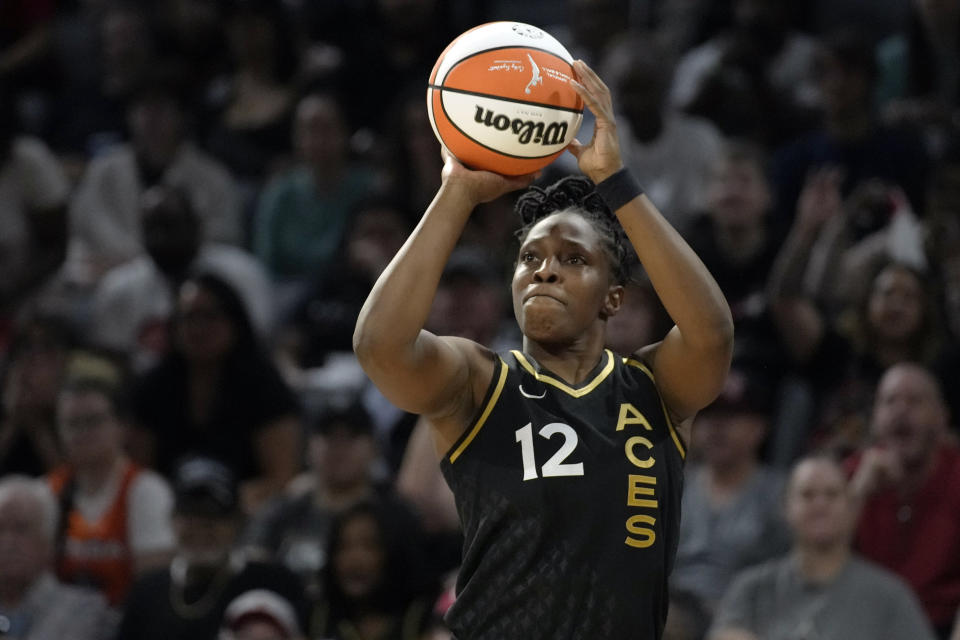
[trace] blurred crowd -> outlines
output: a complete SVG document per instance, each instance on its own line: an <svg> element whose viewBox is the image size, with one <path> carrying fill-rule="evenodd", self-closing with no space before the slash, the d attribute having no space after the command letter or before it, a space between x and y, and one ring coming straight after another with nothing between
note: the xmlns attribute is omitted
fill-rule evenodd
<svg viewBox="0 0 960 640"><path fill-rule="evenodd" d="M104 0L0 0L0 636L25 639L439 640L450 637L441 617L452 601L461 544L456 511L425 424L388 403L363 375L351 353L353 325L367 293L439 187L441 159L425 106L426 80L447 42L475 24L505 18L544 27L599 72L613 92L624 159L648 194L704 261L729 300L737 330L733 366L721 397L697 417L690 452L666 638L674 640L960 639L960 60L960 0ZM506 287L515 257L513 200L509 196L478 208L447 267L427 325L434 333L463 336L499 350L521 346ZM663 337L671 324L638 265L621 313L609 321L609 348L624 355ZM578 170L569 154L546 169L544 183Z"/></svg>

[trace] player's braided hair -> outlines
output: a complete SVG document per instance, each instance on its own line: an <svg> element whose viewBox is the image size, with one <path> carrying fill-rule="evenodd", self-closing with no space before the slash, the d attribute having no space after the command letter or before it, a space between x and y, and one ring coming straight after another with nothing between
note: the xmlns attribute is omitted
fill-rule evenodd
<svg viewBox="0 0 960 640"><path fill-rule="evenodd" d="M593 224L601 236L604 248L609 258L612 274L617 284L626 284L635 255L618 220L600 196L596 193L593 182L585 176L567 176L544 188L532 186L519 197L514 206L514 210L520 218L522 226L516 234L521 243L535 224L550 215L563 211L569 211L579 214Z"/></svg>

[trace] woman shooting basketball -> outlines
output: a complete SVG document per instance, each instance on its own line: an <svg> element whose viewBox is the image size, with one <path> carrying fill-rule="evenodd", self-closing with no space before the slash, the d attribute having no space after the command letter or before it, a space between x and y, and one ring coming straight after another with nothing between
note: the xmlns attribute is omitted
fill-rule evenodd
<svg viewBox="0 0 960 640"><path fill-rule="evenodd" d="M596 118L595 136L587 146L576 141L569 146L586 178L566 178L546 190L530 189L516 204L524 224L512 286L515 314L524 335L523 350L498 355L469 340L434 335L422 329L444 266L474 206L528 185L534 177L508 178L494 173L468 170L447 154L442 186L412 235L377 282L360 314L354 338L355 351L368 375L394 404L429 419L443 472L455 495L466 542L456 598L447 620L458 639L653 639L661 636L667 605L666 583L676 550L684 450L694 413L711 402L721 389L731 358L733 332L730 312L719 289L698 258L643 194L622 166L609 90L594 72L578 60L579 93ZM622 305L626 247L625 233L675 324L664 340L623 359L604 349L606 322Z"/></svg>

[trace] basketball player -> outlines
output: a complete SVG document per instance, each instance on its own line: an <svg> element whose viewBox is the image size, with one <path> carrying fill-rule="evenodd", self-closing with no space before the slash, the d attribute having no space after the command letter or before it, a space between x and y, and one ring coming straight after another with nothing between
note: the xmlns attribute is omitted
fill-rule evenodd
<svg viewBox="0 0 960 640"><path fill-rule="evenodd" d="M531 189L516 204L524 224L512 286L515 314L524 335L523 350L497 354L470 340L434 335L422 329L444 266L474 206L529 184L535 176L511 178L488 172L470 171L446 154L442 185L414 232L377 282L361 311L354 337L355 350L368 375L395 405L428 418L444 475L454 492L466 542L454 603L446 619L458 640L559 640L568 639L653 640L661 637L667 606L667 580L676 550L683 457L693 414L717 396L729 366L733 340L732 318L723 296L704 266L623 169L609 89L591 69L577 60L578 92L597 119L594 137L586 146L575 140L569 147L586 178L567 178L545 190ZM624 230L675 325L664 339L624 359L604 349L606 321L621 308L627 246Z"/></svg>

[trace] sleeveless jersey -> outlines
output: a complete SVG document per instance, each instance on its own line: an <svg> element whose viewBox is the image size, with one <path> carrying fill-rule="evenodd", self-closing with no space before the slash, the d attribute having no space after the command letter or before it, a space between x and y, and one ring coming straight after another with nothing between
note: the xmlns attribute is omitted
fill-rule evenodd
<svg viewBox="0 0 960 640"><path fill-rule="evenodd" d="M133 580L133 558L128 543L128 498L131 485L141 469L136 464L128 462L123 470L119 488L113 502L97 521L88 521L75 507L60 516L66 518L62 550L56 566L57 574L64 582L91 586L103 593L113 605L121 604ZM71 482L72 473L69 468L61 468L50 474L49 483L55 494L59 496Z"/></svg>
<svg viewBox="0 0 960 640"><path fill-rule="evenodd" d="M570 386L518 350L499 356L491 383L477 417L441 461L441 471L454 493L464 536L464 552L457 583L457 597L446 618L457 640L655 640L661 637L668 605L667 579L677 550L685 447L667 414L649 369L636 359L618 357L607 349L596 367L580 386Z"/></svg>

